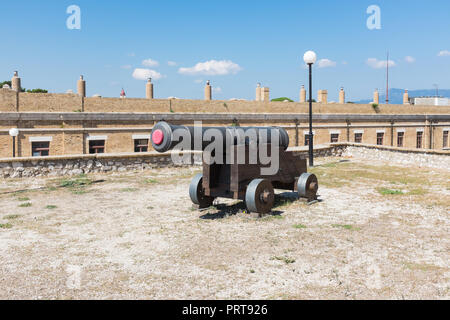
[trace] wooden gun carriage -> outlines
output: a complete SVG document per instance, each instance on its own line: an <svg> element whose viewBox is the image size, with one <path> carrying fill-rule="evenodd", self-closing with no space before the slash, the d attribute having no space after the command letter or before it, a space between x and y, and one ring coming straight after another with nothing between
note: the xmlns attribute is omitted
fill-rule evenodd
<svg viewBox="0 0 450 320"><path fill-rule="evenodd" d="M289 140L288 134L284 129L276 127L203 127L181 126L171 125L165 122L158 122L153 128L151 140L155 151L164 152L173 149L179 141L175 141L173 133L177 130L184 137L188 137L191 143L187 143L189 150L203 150L203 173L197 175L192 179L189 189L189 194L192 202L200 208L210 207L216 198L227 198L244 200L247 208L251 212L262 214L270 212L273 206L275 198L274 189L290 190L298 193L299 197L305 198L309 201L315 200L318 188L317 177L313 174L308 173L306 161L292 151L287 151ZM231 143L226 146L222 152L206 147L212 142L205 139L205 134L209 129L213 129L222 134L223 144L227 141ZM269 159L278 159L278 166L274 172L267 174L263 169L267 171L272 163L263 163L259 156L255 157L255 152L259 154L260 148L265 148ZM194 143L195 137L202 140L198 144ZM249 160L253 157L253 161Z"/></svg>

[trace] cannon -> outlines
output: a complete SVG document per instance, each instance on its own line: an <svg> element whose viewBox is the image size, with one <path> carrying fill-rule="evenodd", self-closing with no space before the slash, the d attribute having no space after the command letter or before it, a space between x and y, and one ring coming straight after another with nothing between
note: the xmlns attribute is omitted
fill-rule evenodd
<svg viewBox="0 0 450 320"><path fill-rule="evenodd" d="M174 125L161 121L154 125L151 136L151 142L154 149L158 152L165 152L176 149L181 145L183 150L192 150L203 151L202 161L203 173L196 175L192 180L189 187L189 194L192 201L199 208L205 208L211 206L216 198L226 198L244 200L249 212L261 214L269 213L274 205L275 197L274 189L290 190L297 193L299 197L312 201L317 199L318 181L316 176L307 172L306 159L301 159L299 155L287 149L289 145L289 136L284 128L274 127L202 127ZM224 148L210 148L213 143Z"/></svg>

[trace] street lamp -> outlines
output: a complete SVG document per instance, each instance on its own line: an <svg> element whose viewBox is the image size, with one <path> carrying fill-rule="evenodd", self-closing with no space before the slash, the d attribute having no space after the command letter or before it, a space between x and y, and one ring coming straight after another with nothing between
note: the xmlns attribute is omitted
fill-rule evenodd
<svg viewBox="0 0 450 320"><path fill-rule="evenodd" d="M15 140L19 133L19 130L17 128L13 128L9 130L9 134L13 139L13 157L15 157Z"/></svg>
<svg viewBox="0 0 450 320"><path fill-rule="evenodd" d="M313 167L313 140L312 119L312 66L316 61L317 57L315 52L311 51L307 51L304 55L303 59L305 63L309 66L309 163L310 167Z"/></svg>

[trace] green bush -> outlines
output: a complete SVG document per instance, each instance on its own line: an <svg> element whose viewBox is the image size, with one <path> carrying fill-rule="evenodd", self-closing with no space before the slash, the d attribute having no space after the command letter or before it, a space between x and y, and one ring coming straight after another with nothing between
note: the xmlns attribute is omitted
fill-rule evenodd
<svg viewBox="0 0 450 320"><path fill-rule="evenodd" d="M291 99L286 97L279 97L281 98L277 98L270 100L273 102L282 102L286 100L290 102L295 102Z"/></svg>
<svg viewBox="0 0 450 320"><path fill-rule="evenodd" d="M36 89L26 90L27 93L48 93L48 90L38 88Z"/></svg>
<svg viewBox="0 0 450 320"><path fill-rule="evenodd" d="M377 103L373 103L372 106L372 107L376 113L379 113L380 112L379 105Z"/></svg>

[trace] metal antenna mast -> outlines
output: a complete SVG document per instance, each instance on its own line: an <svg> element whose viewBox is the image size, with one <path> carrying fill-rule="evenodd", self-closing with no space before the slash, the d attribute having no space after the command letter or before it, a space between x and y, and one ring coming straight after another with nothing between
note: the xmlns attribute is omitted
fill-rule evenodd
<svg viewBox="0 0 450 320"><path fill-rule="evenodd" d="M389 52L387 52L387 58L386 65L387 63L386 74L386 104L389 104Z"/></svg>
<svg viewBox="0 0 450 320"><path fill-rule="evenodd" d="M436 88L436 97L439 97L439 88L438 84L436 84L432 85Z"/></svg>

